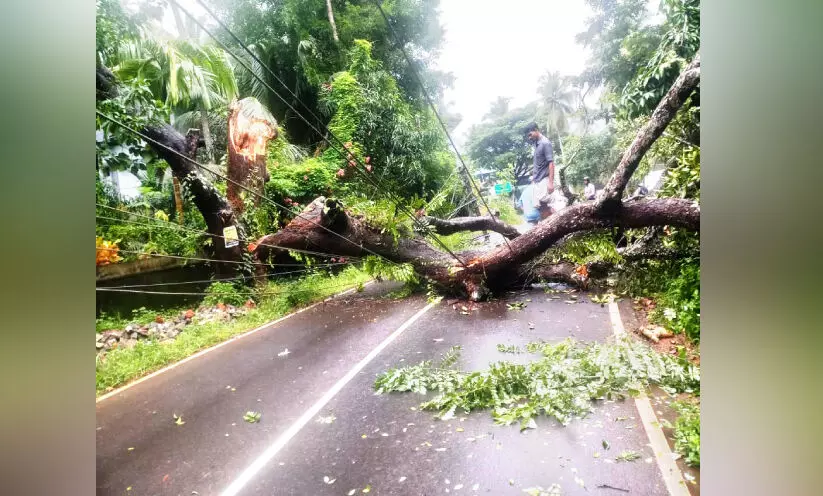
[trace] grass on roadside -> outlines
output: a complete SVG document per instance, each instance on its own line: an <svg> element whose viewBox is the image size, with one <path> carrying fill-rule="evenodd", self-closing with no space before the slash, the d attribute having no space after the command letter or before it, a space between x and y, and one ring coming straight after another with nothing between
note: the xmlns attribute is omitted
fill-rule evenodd
<svg viewBox="0 0 823 496"><path fill-rule="evenodd" d="M256 307L243 316L229 322L213 322L202 324L190 324L172 341L159 342L151 339L139 342L131 349L115 349L109 352L104 359L98 359L96 366L96 389L98 395L169 364L187 357L201 350L280 317L297 308L343 291L348 287L357 287L370 279L367 274L354 267L349 267L335 275L316 273L296 280L271 282L262 290ZM107 317L103 323L98 319L98 330L103 326L107 329L139 319L118 320ZM145 319L153 320L157 312L140 311L145 314Z"/></svg>
<svg viewBox="0 0 823 496"><path fill-rule="evenodd" d="M684 401L672 402L672 408L678 412L679 416L675 422L673 435L675 444L674 445L676 451L684 457L684 461L690 466L696 467L700 467L700 404Z"/></svg>

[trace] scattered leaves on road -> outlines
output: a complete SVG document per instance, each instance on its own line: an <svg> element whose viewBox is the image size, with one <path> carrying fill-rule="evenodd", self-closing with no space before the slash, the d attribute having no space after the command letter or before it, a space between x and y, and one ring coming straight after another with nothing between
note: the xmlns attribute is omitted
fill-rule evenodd
<svg viewBox="0 0 823 496"><path fill-rule="evenodd" d="M617 461L628 461L626 462L634 461L642 457L639 453L633 450L624 450L614 459Z"/></svg>
<svg viewBox="0 0 823 496"><path fill-rule="evenodd" d="M524 309L527 305L527 303L523 302L515 302L513 303L507 303L507 310L519 310L517 311Z"/></svg>
<svg viewBox="0 0 823 496"><path fill-rule="evenodd" d="M285 348L284 350L279 353L278 352L278 357L284 357L291 353L288 349L289 348Z"/></svg>
<svg viewBox="0 0 823 496"><path fill-rule="evenodd" d="M550 487L545 489L539 486L525 489L523 491L531 496L558 496L562 495L561 488L558 484L552 484Z"/></svg>
<svg viewBox="0 0 823 496"><path fill-rule="evenodd" d="M329 484L329 485L334 483L336 480L337 479L333 479L328 476L324 476L323 479L324 483Z"/></svg>
<svg viewBox="0 0 823 496"><path fill-rule="evenodd" d="M261 415L259 412L247 411L244 416L243 418L246 422L251 423L256 423L260 421Z"/></svg>
<svg viewBox="0 0 823 496"><path fill-rule="evenodd" d="M699 390L699 368L682 358L658 353L645 344L626 336L609 343L580 343L570 338L558 343L533 342L526 345L526 351L542 355L529 363L521 364L504 361L492 362L486 370L464 372L455 366L459 359L460 348L453 347L438 364L428 359L416 365L390 369L377 377L374 387L378 394L393 392L442 393L419 406L423 409L436 411L442 420L452 419L458 408L466 412L487 409L497 423L505 425L520 422L522 427L541 414L550 414L565 426L575 417L587 415L592 410L592 401L599 399L614 400L637 394L650 384L656 384L669 393Z"/></svg>
<svg viewBox="0 0 823 496"><path fill-rule="evenodd" d="M510 345L498 344L497 347L497 351L504 353L518 354L522 353L522 351L518 346L514 345Z"/></svg>
<svg viewBox="0 0 823 496"><path fill-rule="evenodd" d="M183 421L182 416L178 416L175 412L173 415L174 420L176 425L181 425L185 424L185 421Z"/></svg>

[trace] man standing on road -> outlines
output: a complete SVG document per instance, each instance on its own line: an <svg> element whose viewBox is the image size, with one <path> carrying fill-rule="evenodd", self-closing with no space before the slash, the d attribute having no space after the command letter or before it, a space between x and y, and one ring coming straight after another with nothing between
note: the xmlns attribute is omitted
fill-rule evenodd
<svg viewBox="0 0 823 496"><path fill-rule="evenodd" d="M535 146L532 177L533 195L534 206L548 214L553 214L562 208L566 206L566 200L562 193L554 188L555 168L553 158L552 143L541 133L537 123L531 123L524 130L527 140Z"/></svg>
<svg viewBox="0 0 823 496"><path fill-rule="evenodd" d="M584 177L584 186L585 184L584 193L584 198L587 200L595 200L595 188L594 184L590 183L589 177Z"/></svg>

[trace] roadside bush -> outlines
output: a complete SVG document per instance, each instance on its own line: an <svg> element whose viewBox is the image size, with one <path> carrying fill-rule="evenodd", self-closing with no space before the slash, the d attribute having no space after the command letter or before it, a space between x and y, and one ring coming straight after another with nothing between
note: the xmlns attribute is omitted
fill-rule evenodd
<svg viewBox="0 0 823 496"><path fill-rule="evenodd" d="M691 466L696 467L700 467L700 405L695 403L679 402L674 402L671 406L680 414L675 423L674 428L674 432L675 450L684 457L686 463Z"/></svg>
<svg viewBox="0 0 823 496"><path fill-rule="evenodd" d="M206 295L204 299L204 304L209 305L215 305L219 303L228 304L237 306L241 305L249 299L248 295L242 293L243 290L234 284L225 282L213 282L206 290Z"/></svg>

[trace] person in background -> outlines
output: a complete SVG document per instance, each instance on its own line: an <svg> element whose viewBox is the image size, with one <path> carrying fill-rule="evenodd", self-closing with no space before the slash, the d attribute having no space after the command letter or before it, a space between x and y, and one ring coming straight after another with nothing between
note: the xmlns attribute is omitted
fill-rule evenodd
<svg viewBox="0 0 823 496"><path fill-rule="evenodd" d="M533 198L534 194L534 185L530 184L524 188L519 201L524 217L527 223L533 226L537 224L541 217L540 212L536 206Z"/></svg>
<svg viewBox="0 0 823 496"><path fill-rule="evenodd" d="M584 177L583 181L585 186L584 189L584 196L585 200L594 200L596 191L594 184L591 183L589 177Z"/></svg>

